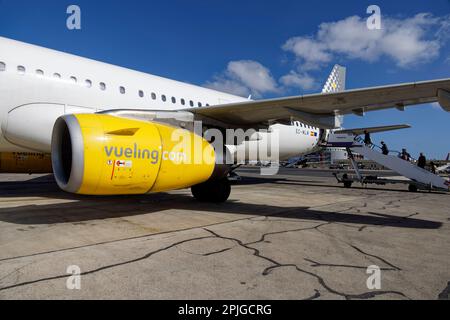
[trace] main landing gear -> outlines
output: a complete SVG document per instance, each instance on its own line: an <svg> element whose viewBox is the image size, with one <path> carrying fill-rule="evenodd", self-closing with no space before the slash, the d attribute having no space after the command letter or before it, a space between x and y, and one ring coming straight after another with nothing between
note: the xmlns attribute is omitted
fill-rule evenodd
<svg viewBox="0 0 450 320"><path fill-rule="evenodd" d="M203 202L222 203L228 200L231 192L231 186L229 181L226 177L224 178L211 180L201 184L191 187L192 194L197 201Z"/></svg>

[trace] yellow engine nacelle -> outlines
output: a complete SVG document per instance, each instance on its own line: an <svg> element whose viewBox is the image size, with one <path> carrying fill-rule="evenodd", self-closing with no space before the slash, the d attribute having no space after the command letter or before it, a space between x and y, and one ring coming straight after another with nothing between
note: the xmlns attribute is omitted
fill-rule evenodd
<svg viewBox="0 0 450 320"><path fill-rule="evenodd" d="M52 161L54 174L57 182L61 189L68 192L89 195L105 195L142 194L188 188L202 183L211 178L215 168L215 155L213 147L205 140L189 131L154 122L147 122L99 114L82 114L65 116L58 119L53 130L52 145Z"/></svg>

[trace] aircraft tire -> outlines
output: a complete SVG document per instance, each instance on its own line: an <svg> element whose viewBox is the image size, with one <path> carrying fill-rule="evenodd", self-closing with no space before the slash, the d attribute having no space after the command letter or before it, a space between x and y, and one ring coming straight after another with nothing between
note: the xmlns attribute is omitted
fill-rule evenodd
<svg viewBox="0 0 450 320"><path fill-rule="evenodd" d="M191 189L192 194L196 200L201 202L218 203L222 203L227 201L231 193L231 184L227 178L222 178L220 179L207 181L207 182L194 186Z"/></svg>
<svg viewBox="0 0 450 320"><path fill-rule="evenodd" d="M352 186L352 182L350 181L345 181L344 183L344 187L347 188L351 188Z"/></svg>

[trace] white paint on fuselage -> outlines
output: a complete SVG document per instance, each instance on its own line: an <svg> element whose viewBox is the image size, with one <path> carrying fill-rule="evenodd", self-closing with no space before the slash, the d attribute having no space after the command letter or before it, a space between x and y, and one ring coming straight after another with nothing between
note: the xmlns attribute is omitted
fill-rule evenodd
<svg viewBox="0 0 450 320"><path fill-rule="evenodd" d="M125 109L164 110L179 110L199 107L199 102L203 106L247 101L247 99L205 88L167 79L48 49L0 37L0 64L5 63L6 71L0 71L0 123L2 128L0 138L0 152L34 151L49 152L53 124L60 115L71 113L92 113L104 110ZM290 126L277 124L270 127L270 131L277 130L279 135L280 160L312 152L318 143L319 129L313 127L303 130L296 125ZM100 90L101 83L106 84L106 90ZM18 67L24 67L25 71L22 75ZM311 136L310 131L316 132L318 136ZM120 91L120 86L125 89L124 95ZM145 94L140 98L140 90ZM257 143L265 143L264 139ZM190 101L195 105L191 108ZM166 102L161 98L166 96ZM175 104L171 101L175 97ZM153 99L152 94L157 96Z"/></svg>

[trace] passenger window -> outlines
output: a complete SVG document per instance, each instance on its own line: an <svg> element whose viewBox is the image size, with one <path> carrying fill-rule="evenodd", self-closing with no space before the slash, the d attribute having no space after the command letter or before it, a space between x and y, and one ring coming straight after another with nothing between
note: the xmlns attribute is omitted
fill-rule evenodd
<svg viewBox="0 0 450 320"><path fill-rule="evenodd" d="M157 99L157 95L155 93L151 93L151 97L154 101L155 100Z"/></svg>
<svg viewBox="0 0 450 320"><path fill-rule="evenodd" d="M19 66L18 65L17 70L20 75L24 75L26 71L25 67L23 66Z"/></svg>
<svg viewBox="0 0 450 320"><path fill-rule="evenodd" d="M185 103L185 99L181 99L181 103L184 107Z"/></svg>
<svg viewBox="0 0 450 320"><path fill-rule="evenodd" d="M100 90L105 91L106 89L106 84L102 82L99 83Z"/></svg>
<svg viewBox="0 0 450 320"><path fill-rule="evenodd" d="M194 107L194 103L191 99L190 101L190 106L193 107Z"/></svg>
<svg viewBox="0 0 450 320"><path fill-rule="evenodd" d="M173 96L171 100L173 104L176 104L176 98L174 97Z"/></svg>
<svg viewBox="0 0 450 320"><path fill-rule="evenodd" d="M61 77L62 76L58 73L54 73L53 76L55 78L60 79Z"/></svg>
<svg viewBox="0 0 450 320"><path fill-rule="evenodd" d="M206 106L207 107L211 106L207 103Z"/></svg>
<svg viewBox="0 0 450 320"><path fill-rule="evenodd" d="M71 76L70 79L73 83L77 83L77 78L73 76Z"/></svg>
<svg viewBox="0 0 450 320"><path fill-rule="evenodd" d="M202 103L200 101L198 104L198 107L202 107Z"/></svg>
<svg viewBox="0 0 450 320"><path fill-rule="evenodd" d="M92 81L88 79L85 80L85 85L87 88L91 88L92 86Z"/></svg>
<svg viewBox="0 0 450 320"><path fill-rule="evenodd" d="M43 76L44 74L43 70L39 69L38 70L37 68L36 73L38 76Z"/></svg>
<svg viewBox="0 0 450 320"><path fill-rule="evenodd" d="M144 92L141 90L139 90L139 97L143 98L144 96Z"/></svg>
<svg viewBox="0 0 450 320"><path fill-rule="evenodd" d="M6 69L6 64L4 62L0 62L0 72L7 70Z"/></svg>
<svg viewBox="0 0 450 320"><path fill-rule="evenodd" d="M126 91L124 87L122 86L120 86L119 89L121 94L125 94Z"/></svg>
<svg viewBox="0 0 450 320"><path fill-rule="evenodd" d="M161 97L163 102L166 102L167 99L165 95L161 95L163 96Z"/></svg>

